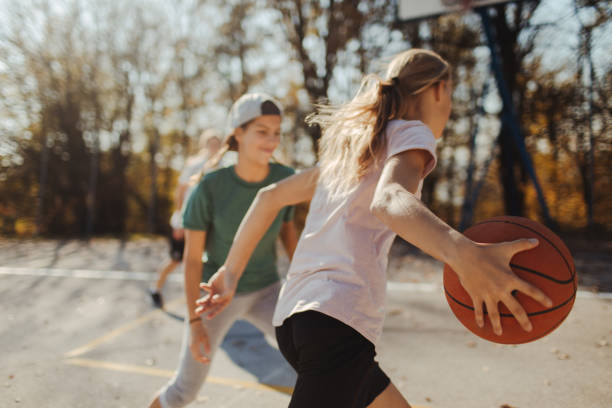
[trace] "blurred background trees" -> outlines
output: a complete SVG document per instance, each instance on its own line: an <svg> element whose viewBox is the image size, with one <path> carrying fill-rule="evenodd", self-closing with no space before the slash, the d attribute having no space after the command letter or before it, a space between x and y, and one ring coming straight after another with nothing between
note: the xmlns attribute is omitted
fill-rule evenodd
<svg viewBox="0 0 612 408"><path fill-rule="evenodd" d="M489 51L485 44L479 18L476 14L449 15L417 22L397 22L394 2L375 0L346 1L264 0L188 0L158 1L32 0L16 2L0 0L0 233L7 235L33 234L87 236L98 234L165 233L177 174L187 156L195 149L200 132L210 127L224 133L228 108L236 98L246 91L267 91L285 104L283 155L286 161L300 168L314 164L319 130L304 126L304 117L313 110L313 104L325 98L336 104L351 98L365 72L381 72L382 64L396 53L412 46L433 48L452 62L455 85L454 110L445 135L439 146L439 166L426 182L423 200L453 226L465 225L492 215L515 214L542 219L536 193L505 126L500 120L502 106L489 67ZM489 12L499 41L499 52L525 140L543 188L552 217L563 230L612 231L612 178L611 81L611 4L589 0L542 0L499 5Z"/></svg>

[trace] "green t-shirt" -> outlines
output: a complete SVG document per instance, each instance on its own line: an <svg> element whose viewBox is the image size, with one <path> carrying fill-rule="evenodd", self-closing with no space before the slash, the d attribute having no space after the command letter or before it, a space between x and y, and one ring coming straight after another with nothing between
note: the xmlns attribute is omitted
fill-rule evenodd
<svg viewBox="0 0 612 408"><path fill-rule="evenodd" d="M270 163L270 172L263 181L255 183L247 182L238 177L233 166L223 168L207 174L199 183L189 198L183 216L184 229L206 231L205 262L203 266L202 281L207 281L225 261L237 230L259 189L295 174L293 169L276 163ZM276 240L283 222L291 221L293 217L293 207L284 207L255 249L238 284L237 293L253 292L279 280L276 262Z"/></svg>

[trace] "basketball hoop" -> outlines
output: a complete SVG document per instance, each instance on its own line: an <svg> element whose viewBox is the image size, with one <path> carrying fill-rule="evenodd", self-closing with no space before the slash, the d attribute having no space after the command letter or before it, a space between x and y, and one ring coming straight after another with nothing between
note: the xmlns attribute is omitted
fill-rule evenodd
<svg viewBox="0 0 612 408"><path fill-rule="evenodd" d="M461 7L461 10L465 12L465 11L469 10L472 6L473 0L442 0L443 5L450 8L456 8L457 6Z"/></svg>
<svg viewBox="0 0 612 408"><path fill-rule="evenodd" d="M554 223L549 214L548 208L544 194L536 174L532 159L526 148L524 139L521 134L521 130L517 123L514 107L502 71L496 46L495 33L491 26L490 18L488 13L487 6L511 2L509 0L398 0L397 7L397 17L399 21L407 22L430 18L451 13L464 12L472 8L480 15L484 32L491 54L491 64L499 92L507 112L506 119L512 137L518 149L526 171L533 182L542 210L543 219L547 225L553 225Z"/></svg>
<svg viewBox="0 0 612 408"><path fill-rule="evenodd" d="M415 20L437 16L450 13L465 12L473 8L509 2L511 0L429 0L425 1L419 0L398 0L397 16L400 21Z"/></svg>

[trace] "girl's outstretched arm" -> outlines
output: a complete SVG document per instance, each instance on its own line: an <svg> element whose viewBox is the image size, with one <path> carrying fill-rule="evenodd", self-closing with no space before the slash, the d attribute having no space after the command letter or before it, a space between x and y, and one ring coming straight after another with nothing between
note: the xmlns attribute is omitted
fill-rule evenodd
<svg viewBox="0 0 612 408"><path fill-rule="evenodd" d="M458 275L462 284L471 297L474 305L476 322L482 328L484 324L483 304L485 304L488 315L496 334L501 335L502 331L498 308L498 302L504 303L526 331L530 331L532 327L525 310L512 294L514 290L521 291L548 307L552 304L551 300L540 290L517 277L512 271L509 264L515 253L534 248L537 244L537 240L522 239L517 241L494 244L483 244L474 242L449 226L431 212L415 195L427 163L431 156L425 150L409 150L396 155L386 161L371 204L371 212L404 239L410 242L437 259L450 265Z"/></svg>
<svg viewBox="0 0 612 408"><path fill-rule="evenodd" d="M233 298L238 282L255 248L276 217L278 213L283 207L310 200L314 194L318 178L319 170L315 167L268 186L260 190L243 219L238 229L224 265L210 278L209 282L200 286L209 293L197 301L198 306L196 312L199 316L207 312L207 318L211 319L221 311Z"/></svg>

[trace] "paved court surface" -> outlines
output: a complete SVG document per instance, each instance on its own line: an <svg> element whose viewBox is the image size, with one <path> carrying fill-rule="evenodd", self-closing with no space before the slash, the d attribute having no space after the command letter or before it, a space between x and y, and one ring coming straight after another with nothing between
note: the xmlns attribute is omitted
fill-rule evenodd
<svg viewBox="0 0 612 408"><path fill-rule="evenodd" d="M165 288L166 311L152 309L145 293L154 269L165 256L165 242L157 240L123 244L110 240L87 244L77 241L62 243L0 241L0 346L2 350L0 369L0 407L145 407L154 392L170 378L176 366L182 331L183 303L179 272ZM383 337L378 349L380 364L415 407L516 408L612 408L612 296L581 291L568 320L553 334L535 343L519 346L500 346L480 340L463 329L451 314L441 293L437 264L426 260L416 260L408 283L390 283L388 311ZM273 345L248 323L240 322L231 330L213 364L209 382L202 388L194 407L282 407L287 405L295 376Z"/></svg>

